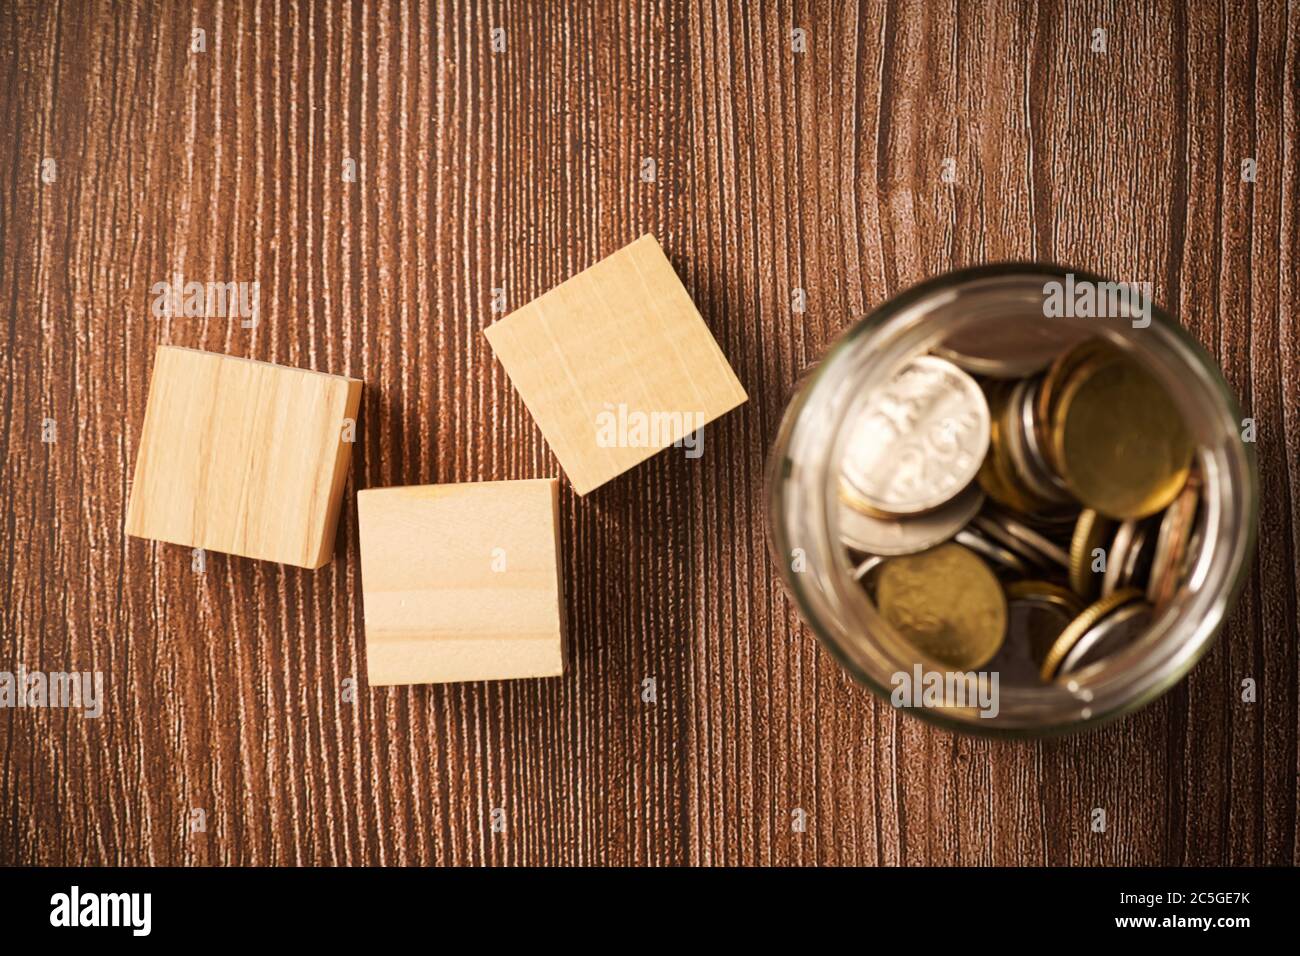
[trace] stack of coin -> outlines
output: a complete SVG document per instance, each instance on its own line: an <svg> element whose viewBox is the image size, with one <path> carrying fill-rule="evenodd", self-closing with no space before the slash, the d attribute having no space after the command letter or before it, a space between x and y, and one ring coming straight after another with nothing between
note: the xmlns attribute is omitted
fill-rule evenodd
<svg viewBox="0 0 1300 956"><path fill-rule="evenodd" d="M1201 541L1196 447L1172 397L1139 361L1102 339L1050 324L1033 326L1036 333L951 340L931 354L915 358L869 400L852 428L840 474L839 535L856 557L856 576L885 620L924 656L955 670L997 669L1008 683L1058 681L1132 644L1187 581Z"/></svg>

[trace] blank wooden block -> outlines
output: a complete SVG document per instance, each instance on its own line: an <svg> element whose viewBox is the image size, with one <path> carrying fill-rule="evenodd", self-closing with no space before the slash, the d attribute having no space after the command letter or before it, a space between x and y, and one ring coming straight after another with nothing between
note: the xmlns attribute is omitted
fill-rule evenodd
<svg viewBox="0 0 1300 956"><path fill-rule="evenodd" d="M485 329L485 335L579 495L583 495L746 401L746 394L654 236L646 235Z"/></svg>
<svg viewBox="0 0 1300 956"><path fill-rule="evenodd" d="M128 535L315 569L330 561L352 444L344 439L345 422L356 418L362 383L352 379L196 350L165 346L157 351L126 521Z"/></svg>
<svg viewBox="0 0 1300 956"><path fill-rule="evenodd" d="M373 685L409 684L561 676L564 657L562 595L557 544L558 479L543 479L368 489L357 494L369 683Z"/></svg>

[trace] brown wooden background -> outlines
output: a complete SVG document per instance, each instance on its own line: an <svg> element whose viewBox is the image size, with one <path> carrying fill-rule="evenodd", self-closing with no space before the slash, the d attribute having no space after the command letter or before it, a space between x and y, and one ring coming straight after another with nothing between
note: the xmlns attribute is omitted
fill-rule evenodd
<svg viewBox="0 0 1300 956"><path fill-rule="evenodd" d="M3 367L0 667L103 670L109 699L99 721L60 711L0 711L0 863L379 863L1294 863L1297 859L1297 555L1300 551L1300 129L1300 3L765 3L749 0L548 3L6 2L0 5L0 333ZM765 552L761 464L793 381L846 323L912 282L955 266L1009 258L1051 259L1127 279L1147 280L1220 361L1257 425L1263 484L1257 568L1223 640L1188 680L1143 713L1091 735L1038 745L960 739L898 714L847 679L792 613ZM564 574L572 632L568 675L560 680L360 691L356 704L342 701L344 679L365 676L354 489L378 485L553 475L558 467L483 339L495 286L515 307L647 230L658 234L752 399L710 429L703 459L663 454L581 501L563 492ZM316 573L214 555L197 575L187 550L123 538L123 517L155 347L165 341L361 377L367 389L335 563ZM196 280L261 281L262 324L152 317L150 286L179 272ZM187 833L191 807L206 810L207 832ZM1108 832L1089 830L1091 808L1107 809ZM1258 703L1238 699L1244 677L1259 682ZM1257 157L1258 182L1242 183L1239 163ZM639 699L646 676L658 680L657 706ZM506 833L489 832L491 808L506 809ZM793 26L807 29L808 52L791 52ZM640 181L641 158L656 160L658 182ZM1107 30L1107 54L1089 51L1096 27ZM807 289L808 312L791 311L793 288ZM792 832L792 809L808 811L807 833ZM506 29L506 53L490 53L495 26ZM206 30L206 53L189 52L194 28ZM56 420L57 443L41 443L44 418ZM57 180L41 182L42 159L56 160Z"/></svg>

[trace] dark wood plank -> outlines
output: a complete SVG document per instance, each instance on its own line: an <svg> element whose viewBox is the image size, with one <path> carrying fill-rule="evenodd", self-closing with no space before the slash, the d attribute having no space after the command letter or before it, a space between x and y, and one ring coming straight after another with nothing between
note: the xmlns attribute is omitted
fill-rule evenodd
<svg viewBox="0 0 1300 956"><path fill-rule="evenodd" d="M1293 0L1238 4L784 4L677 0L559 3L352 3L20 3L0 17L0 289L3 368L0 667L103 670L107 701L97 721L56 709L0 712L0 863L392 863L827 864L1296 863L1298 567L1300 536L1300 299L1293 264L1300 249L1300 9ZM946 269L1006 258L1042 258L1149 282L1220 362L1259 434L1261 518L1257 568L1221 641L1185 682L1144 712L1082 738L1018 744L956 738L899 715L848 679L799 621L765 552L763 458L795 381L848 323L912 282ZM571 672L562 680L376 690L365 688L354 488L558 474L557 463L481 337L499 288L512 309L647 230L658 234L752 398L709 430L702 459L666 452L585 499L562 497ZM368 383L335 563L313 573L213 555L197 574L187 551L124 538L122 520L155 346L169 342L353 375ZM180 271L186 278L260 281L261 323L154 318L150 287ZM1104 835L1087 826L1098 805L1112 822ZM1243 679L1259 683L1258 703L1240 702ZM1245 157L1258 160L1258 181L1241 182ZM1097 27L1107 30L1107 54L1089 50ZM791 28L807 30L807 52L792 50ZM193 29L206 30L206 52L190 52ZM191 810L205 811L206 832L190 832ZM506 52L492 52L492 28L505 29Z"/></svg>

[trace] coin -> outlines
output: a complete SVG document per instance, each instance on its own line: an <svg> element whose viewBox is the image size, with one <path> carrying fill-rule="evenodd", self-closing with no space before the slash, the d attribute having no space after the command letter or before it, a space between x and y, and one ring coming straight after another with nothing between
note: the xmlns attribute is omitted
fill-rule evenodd
<svg viewBox="0 0 1300 956"><path fill-rule="evenodd" d="M918 514L942 506L970 483L983 462L989 441L989 410L983 394L971 377L948 361L932 356L921 356L912 360L872 398L856 425L842 464L842 476L851 493L873 511L894 515Z"/></svg>
<svg viewBox="0 0 1300 956"><path fill-rule="evenodd" d="M1034 382L1027 379L1019 382L1012 389L1001 412L999 424L999 437L1005 436L1006 456L1015 474L1031 494L1046 505L1068 503L1071 499L1062 482L1050 470L1049 466L1042 459L1034 433L1035 427L1032 398Z"/></svg>
<svg viewBox="0 0 1300 956"><path fill-rule="evenodd" d="M983 513L975 517L968 529L1006 549L1018 558L1021 565L1029 567L1040 567L1044 562L1044 557L1006 531L997 520L993 519L988 513Z"/></svg>
<svg viewBox="0 0 1300 956"><path fill-rule="evenodd" d="M1068 554L1059 546L1043 535L1000 510L989 510L975 520L988 522L990 532L994 530L1002 542L1036 564L1054 564L1068 569L1070 560Z"/></svg>
<svg viewBox="0 0 1300 956"><path fill-rule="evenodd" d="M1079 515L1071 541L1069 554L1068 575L1071 588L1083 599L1092 598L1098 591L1099 583L1091 568L1094 551L1108 543L1116 523L1087 508Z"/></svg>
<svg viewBox="0 0 1300 956"><path fill-rule="evenodd" d="M1040 683L1039 664L1035 658L1033 647L1034 643L1053 639L1070 619L1059 610L1049 607L1045 608L1029 602L1008 601L1008 623L1006 637L996 654L981 669L985 671L998 674L1001 685L1035 686Z"/></svg>
<svg viewBox="0 0 1300 956"><path fill-rule="evenodd" d="M1077 506L1040 514L1023 514L1019 516L1023 523L1039 532L1059 544L1068 545L1081 510Z"/></svg>
<svg viewBox="0 0 1300 956"><path fill-rule="evenodd" d="M1074 618L1084 610L1084 605L1080 598L1070 590L1048 581L1030 579L1007 584L1005 590L1009 600L1025 600L1029 599L1051 604L1061 609Z"/></svg>
<svg viewBox="0 0 1300 956"><path fill-rule="evenodd" d="M1179 410L1158 380L1136 361L1125 355L1101 352L1085 361L1071 373L1054 407L1052 427L1053 460L1066 483L1085 506L1118 519L1145 517L1166 507L1178 493L1186 479L1195 449Z"/></svg>
<svg viewBox="0 0 1300 956"><path fill-rule="evenodd" d="M1154 611L1149 603L1139 599L1121 607L1102 619L1075 643L1060 665L1057 674L1058 678L1070 675L1121 650L1142 634L1151 623Z"/></svg>
<svg viewBox="0 0 1300 956"><path fill-rule="evenodd" d="M1106 557L1106 568L1102 578L1101 597L1106 597L1115 591L1118 586L1129 551L1138 528L1138 522L1131 519L1121 523L1116 531Z"/></svg>
<svg viewBox="0 0 1300 956"><path fill-rule="evenodd" d="M1042 503L1022 491L1019 485L1010 478L1006 466L1001 463L1001 457L996 450L1000 442L998 425L991 428L991 435L994 442L977 475L978 482L989 498L1010 509L1026 513Z"/></svg>
<svg viewBox="0 0 1300 956"><path fill-rule="evenodd" d="M1156 535L1150 522L1146 520L1138 525L1125 557L1118 584L1122 588L1133 587L1144 588L1152 563L1156 540Z"/></svg>
<svg viewBox="0 0 1300 956"><path fill-rule="evenodd" d="M990 443L988 453L977 474L977 480L990 498L1013 511L1035 514L1049 512L1054 509L1054 503L1034 493L1019 476L1018 470L1010 455L1006 411L1010 397L1010 388L1004 382L990 382L987 387L986 398L991 417L990 430Z"/></svg>
<svg viewBox="0 0 1300 956"><path fill-rule="evenodd" d="M1050 582L1038 580L1023 580L1010 583L1005 588L1009 609L1008 642L1022 629L1026 632L1027 650L1033 662L1033 683L1038 683L1040 666L1055 640L1068 624L1083 611L1083 603L1071 591Z"/></svg>
<svg viewBox="0 0 1300 956"><path fill-rule="evenodd" d="M1025 575L1030 574L1030 568L1019 555L982 533L973 525L962 529L954 537L955 542L973 551L997 565L1016 574Z"/></svg>
<svg viewBox="0 0 1300 956"><path fill-rule="evenodd" d="M1115 592L1090 605L1069 623L1050 648L1044 659L1040 672L1041 678L1045 681L1052 681L1057 675L1061 664L1077 642L1085 635L1102 619L1113 611L1126 604L1141 598L1141 592L1134 589L1115 590Z"/></svg>
<svg viewBox="0 0 1300 956"><path fill-rule="evenodd" d="M1035 439L1051 471L1059 475L1059 464L1052 459L1051 429L1057 399L1062 387L1078 366L1099 353L1114 352L1113 347L1101 339L1091 338L1058 357L1043 376L1036 389L1034 422L1036 427Z"/></svg>
<svg viewBox="0 0 1300 956"><path fill-rule="evenodd" d="M871 573L885 560L879 556L870 555L856 567L854 574L854 581L865 582Z"/></svg>
<svg viewBox="0 0 1300 956"><path fill-rule="evenodd" d="M976 670L994 657L1006 634L1007 608L1001 585L990 569L975 554L957 544L947 543L928 551L888 560L877 570L877 603L882 617L923 654L949 667L963 671Z"/></svg>
<svg viewBox="0 0 1300 956"><path fill-rule="evenodd" d="M955 497L939 508L924 514L899 518L884 519L863 513L847 501L841 500L838 532L841 541L849 547L868 555L895 556L923 551L949 540L977 514L983 505L985 496L978 485L972 482Z"/></svg>
<svg viewBox="0 0 1300 956"><path fill-rule="evenodd" d="M1204 523L1198 518L1188 544L1178 565L1175 577L1174 594L1189 581L1201 553L1206 531Z"/></svg>
<svg viewBox="0 0 1300 956"><path fill-rule="evenodd" d="M1011 412L1018 415L1019 422L1017 449L1021 452L1027 469L1028 479L1041 496L1050 500L1068 502L1073 500L1068 488L1048 460L1040 436L1044 430L1038 419L1037 408L1038 393L1044 383L1041 378L1036 380L1027 380L1019 398L1018 409L1013 405Z"/></svg>
<svg viewBox="0 0 1300 956"><path fill-rule="evenodd" d="M1147 599L1157 607L1162 607L1171 599L1182 579L1181 573L1192 542L1192 534L1199 506L1200 480L1194 473L1183 490L1162 516L1160 523L1147 592Z"/></svg>
<svg viewBox="0 0 1300 956"><path fill-rule="evenodd" d="M1032 313L1024 313L1001 316L970 325L951 334L933 351L972 373L995 378L1018 378L1031 375L1045 368L1058 356L1089 336L1090 332L1067 322Z"/></svg>

